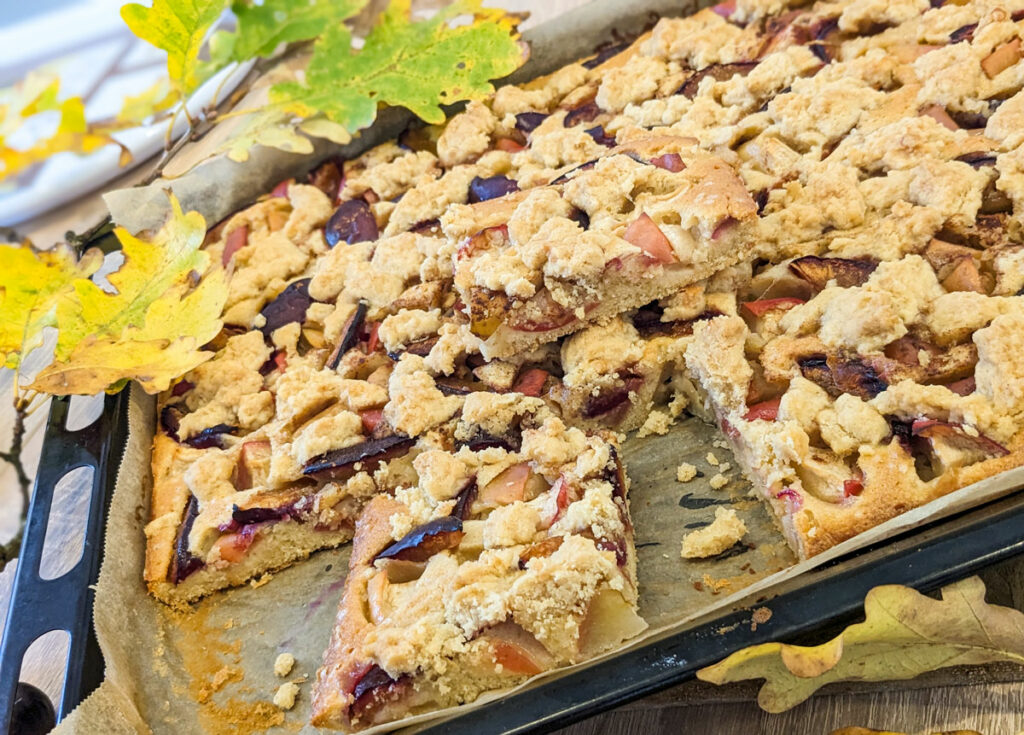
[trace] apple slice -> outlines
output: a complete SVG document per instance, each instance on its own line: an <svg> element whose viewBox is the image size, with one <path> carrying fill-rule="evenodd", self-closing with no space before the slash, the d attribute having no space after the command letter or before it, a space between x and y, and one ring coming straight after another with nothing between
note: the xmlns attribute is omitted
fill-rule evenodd
<svg viewBox="0 0 1024 735"><path fill-rule="evenodd" d="M578 649L581 656L588 657L609 649L638 635L647 628L647 624L627 601L619 591L611 589L602 589L591 599L587 613L580 626Z"/></svg>
<svg viewBox="0 0 1024 735"><path fill-rule="evenodd" d="M756 318L759 318L770 311L778 309L783 310L788 310L798 305L805 303L805 300L793 297L780 297L778 298L766 299L744 302L741 304L741 308Z"/></svg>
<svg viewBox="0 0 1024 735"><path fill-rule="evenodd" d="M260 441L250 441L243 443L240 451L235 473L235 481L234 485L237 490L247 490L263 482L269 472L271 457L271 443L265 439Z"/></svg>
<svg viewBox="0 0 1024 735"><path fill-rule="evenodd" d="M1017 37L998 47L981 61L981 67L988 78L992 79L1005 70L1017 63L1021 58L1021 39Z"/></svg>
<svg viewBox="0 0 1024 735"><path fill-rule="evenodd" d="M494 662L502 668L502 673L506 672L516 675L532 676L550 668L554 662L552 657L536 637L514 622L508 621L492 626L481 635L490 642L494 653Z"/></svg>
<svg viewBox="0 0 1024 735"><path fill-rule="evenodd" d="M222 265L226 268L236 252L244 247L248 244L249 225L242 225L231 232L227 237L222 254Z"/></svg>
<svg viewBox="0 0 1024 735"><path fill-rule="evenodd" d="M781 396L772 399L751 405L742 418L747 421L761 420L772 421L776 420L781 400Z"/></svg>
<svg viewBox="0 0 1024 735"><path fill-rule="evenodd" d="M669 264L677 262L671 243L654 221L645 212L627 227L622 238L642 250L649 260L656 263Z"/></svg>
<svg viewBox="0 0 1024 735"><path fill-rule="evenodd" d="M511 466L504 470L480 490L477 502L484 508L503 506L518 501L526 500L526 489L532 473L529 463L523 462Z"/></svg>

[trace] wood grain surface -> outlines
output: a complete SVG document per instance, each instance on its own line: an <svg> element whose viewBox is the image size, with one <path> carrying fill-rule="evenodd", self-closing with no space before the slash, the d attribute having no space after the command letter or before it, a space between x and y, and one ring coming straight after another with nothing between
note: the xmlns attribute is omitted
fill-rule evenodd
<svg viewBox="0 0 1024 735"><path fill-rule="evenodd" d="M828 733L840 727L860 726L917 733L969 729L992 735L1024 733L1024 681L1024 671L1007 667L940 671L914 681L831 693L829 689L787 713L772 716L761 711L754 701L756 686L715 687L698 682L686 684L595 717L562 731L566 735L703 733L787 735L798 733ZM50 521L55 524L47 539L46 566L56 571L74 562L81 547L81 531L88 477L80 472L64 480L61 493L66 502L56 504ZM66 653L66 634L54 632L35 642L23 665L22 680L36 684L54 698L59 696ZM1024 610L1024 559L984 574L992 599ZM504 8L532 12L531 22L542 22L587 0L502 0ZM0 538L8 537L19 506L13 474L5 467L0 468ZM31 471L38 463L45 407L29 423L26 454ZM15 564L0 573L0 632L4 626ZM6 444L11 424L10 409L0 409L0 440ZM79 422L93 410L84 402L72 406L72 421ZM0 395L11 395L10 372L0 372ZM73 211L97 212L96 194ZM62 232L92 223L62 222L51 229Z"/></svg>

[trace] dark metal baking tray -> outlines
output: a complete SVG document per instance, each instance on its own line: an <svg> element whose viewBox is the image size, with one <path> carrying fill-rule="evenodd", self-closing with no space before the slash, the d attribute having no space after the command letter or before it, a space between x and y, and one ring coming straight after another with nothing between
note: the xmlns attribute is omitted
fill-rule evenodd
<svg viewBox="0 0 1024 735"><path fill-rule="evenodd" d="M742 647L774 640L790 640L859 611L867 591L880 584L904 584L926 592L1024 552L1024 493L1017 494L921 528L806 573L775 588L770 597L746 600L731 611L722 611L695 622L685 630L652 641L587 668L553 679L452 719L420 729L432 733L521 733L549 731L692 678L697 670ZM56 705L58 718L63 718L101 682L104 664L92 628L92 591L101 563L106 515L127 430L127 391L106 398L103 414L91 426L75 431L65 430L69 399L53 400L40 465L0 653L0 732L7 732L23 655L34 640L53 629L70 633L70 647L62 695ZM63 576L50 580L40 579L39 566L54 489L63 475L79 467L95 468L83 558ZM752 627L751 608L767 604L773 613L769 621Z"/></svg>

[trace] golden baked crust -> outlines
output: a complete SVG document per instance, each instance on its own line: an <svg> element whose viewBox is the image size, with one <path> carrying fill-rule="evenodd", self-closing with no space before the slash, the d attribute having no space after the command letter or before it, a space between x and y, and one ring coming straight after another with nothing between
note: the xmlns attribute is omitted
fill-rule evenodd
<svg viewBox="0 0 1024 735"><path fill-rule="evenodd" d="M565 426L536 400L513 395L492 397L480 392L481 406L468 405L454 436L477 437L497 430L504 441L474 450L469 443L456 452L425 450L414 462L420 476L416 485L372 500L359 520L345 590L332 636L314 691L314 724L353 731L431 709L472 701L482 692L506 688L549 669L588 658L637 634L646 626L635 612L637 593L633 544L626 499L625 475L613 443ZM486 413L485 426L465 417Z"/></svg>
<svg viewBox="0 0 1024 735"><path fill-rule="evenodd" d="M208 248L232 270L225 331L214 343L219 355L161 397L145 576L155 595L177 605L357 535L342 607L316 690L317 724L354 729L469 699L584 655L575 632L547 635L514 617L475 618L488 605L459 606L484 579L517 593L497 596L512 609L538 599L525 580L543 568L591 582L567 585L566 605L587 605L623 622L609 646L635 631L635 569L628 518L602 463L579 475L587 489L569 508L582 525L556 531L541 507L571 462L610 443L601 430L662 431L684 409L717 422L798 555L810 557L914 507L1021 464L1024 450L1024 66L1024 2L907 2L738 0L682 18L666 18L633 44L467 106L444 126L413 130L350 161L324 163L306 184L291 182L210 232ZM469 503L456 541L403 568L379 554L427 524L445 523L472 478L480 492L515 465L489 504ZM597 533L592 520L614 505L625 533ZM495 667L495 637L522 667L518 672ZM260 542L221 553L240 527ZM519 568L521 549L539 545L544 552ZM543 477L526 499L523 477ZM626 564L597 542L613 540ZM395 604L412 589L422 602ZM578 632L577 613L559 622Z"/></svg>

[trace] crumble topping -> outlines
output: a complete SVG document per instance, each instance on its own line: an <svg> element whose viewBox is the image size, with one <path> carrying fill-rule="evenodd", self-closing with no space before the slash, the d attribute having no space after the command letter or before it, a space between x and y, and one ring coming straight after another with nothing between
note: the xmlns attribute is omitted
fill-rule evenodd
<svg viewBox="0 0 1024 735"><path fill-rule="evenodd" d="M741 541L747 530L745 524L737 515L735 510L716 507L714 521L709 525L691 532L683 538L681 556L688 559L705 558L719 554Z"/></svg>

